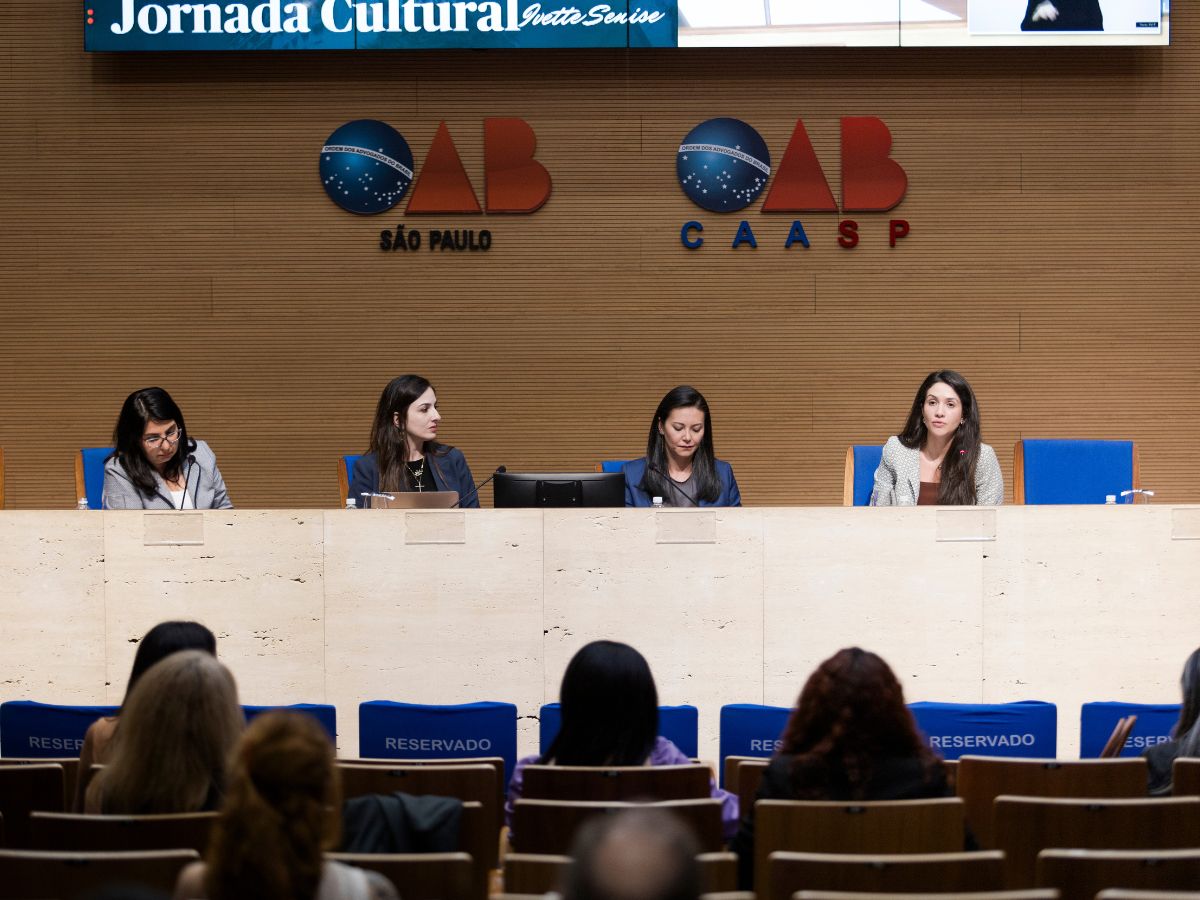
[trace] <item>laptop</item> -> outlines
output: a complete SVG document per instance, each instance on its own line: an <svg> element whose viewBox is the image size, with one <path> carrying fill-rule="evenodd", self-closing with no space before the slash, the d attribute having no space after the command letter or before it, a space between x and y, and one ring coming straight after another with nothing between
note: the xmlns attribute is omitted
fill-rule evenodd
<svg viewBox="0 0 1200 900"><path fill-rule="evenodd" d="M406 491L387 494L382 493L362 498L363 502L369 501L371 509L446 509L454 507L459 501L459 493L455 491Z"/></svg>

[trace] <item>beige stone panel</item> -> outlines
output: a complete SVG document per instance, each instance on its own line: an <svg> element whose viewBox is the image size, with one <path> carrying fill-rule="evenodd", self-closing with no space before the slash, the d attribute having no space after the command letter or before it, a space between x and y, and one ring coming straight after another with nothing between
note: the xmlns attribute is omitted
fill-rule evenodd
<svg viewBox="0 0 1200 900"><path fill-rule="evenodd" d="M338 706L341 756L358 755L358 703L377 699L436 704L496 700L516 703L520 716L536 715L542 696L542 513L532 510L443 512L388 510L350 511L325 512L326 663L329 700ZM536 743L536 720L519 719L519 748ZM431 534L455 535L459 518L466 518L462 543L425 542ZM407 527L417 516L445 519L445 526Z"/></svg>
<svg viewBox="0 0 1200 900"><path fill-rule="evenodd" d="M858 645L881 655L890 664L904 688L906 701L978 702L981 698L982 624L982 557L990 543L939 539L938 510L910 508L813 508L764 511L765 589L765 703L790 707L815 666L844 646Z"/></svg>
<svg viewBox="0 0 1200 900"><path fill-rule="evenodd" d="M56 703L101 703L105 700L104 590L103 524L101 515L93 512L30 511L0 513L0 694L0 700L32 700Z"/></svg>
<svg viewBox="0 0 1200 900"><path fill-rule="evenodd" d="M667 510L630 509L597 511L545 510L546 663L545 694L547 701L557 701L562 675L574 652L592 640L609 639L627 642L645 655L655 676L661 704L695 704L699 709L699 756L717 760L719 709L725 703L758 701L762 697L763 573L761 536L763 509Z"/></svg>
<svg viewBox="0 0 1200 900"><path fill-rule="evenodd" d="M322 517L321 511L251 511L217 510L186 514L131 511L104 511L104 529L108 699L116 704L122 696L139 639L154 625L164 620L185 619L202 622L217 635L218 654L236 677L243 704L284 704L300 702L326 702L323 648ZM191 540L197 529L177 525L180 518L202 522L202 544L146 545L177 535L181 541Z"/></svg>
<svg viewBox="0 0 1200 900"><path fill-rule="evenodd" d="M1080 705L1087 701L1179 702L1178 678L1185 658L1200 642L1200 610L1195 585L1200 566L1200 542L1171 539L1172 509L1168 504L1107 507L1016 507L999 510L998 539L985 562L985 701L994 702L1023 699L1044 699L1058 704L1058 756L1070 758L1078 755Z"/></svg>

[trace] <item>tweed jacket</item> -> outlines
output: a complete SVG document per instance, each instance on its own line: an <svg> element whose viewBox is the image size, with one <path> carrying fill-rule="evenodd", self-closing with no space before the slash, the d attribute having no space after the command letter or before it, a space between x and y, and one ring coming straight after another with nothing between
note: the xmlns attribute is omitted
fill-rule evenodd
<svg viewBox="0 0 1200 900"><path fill-rule="evenodd" d="M880 464L875 473L875 479L870 504L874 506L899 506L916 505L920 487L920 448L906 448L896 436L891 436L885 444ZM976 487L976 505L987 506L1001 505L1004 497L1004 483L998 460L993 448L986 444L981 444L975 479Z"/></svg>
<svg viewBox="0 0 1200 900"><path fill-rule="evenodd" d="M103 492L103 508L108 509L175 509L169 490L159 473L155 473L156 492L149 496L142 495L130 479L116 453L105 462ZM204 441L196 441L196 446L192 453L195 461L190 465L185 459L183 468L187 478L187 492L196 509L216 509L233 508L225 484L216 463L215 454Z"/></svg>

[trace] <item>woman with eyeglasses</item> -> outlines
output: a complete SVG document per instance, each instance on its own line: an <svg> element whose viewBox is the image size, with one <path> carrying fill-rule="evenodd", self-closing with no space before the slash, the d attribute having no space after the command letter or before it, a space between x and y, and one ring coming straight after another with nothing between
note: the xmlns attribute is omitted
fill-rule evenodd
<svg viewBox="0 0 1200 900"><path fill-rule="evenodd" d="M115 451L104 463L103 506L107 509L223 509L233 507L213 452L205 442L189 438L181 410L164 389L153 387L135 391L125 400L114 430Z"/></svg>

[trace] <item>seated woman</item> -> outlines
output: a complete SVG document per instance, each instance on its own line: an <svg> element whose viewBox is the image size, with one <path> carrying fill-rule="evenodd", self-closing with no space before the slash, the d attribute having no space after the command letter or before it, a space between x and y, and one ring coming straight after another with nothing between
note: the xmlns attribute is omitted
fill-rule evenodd
<svg viewBox="0 0 1200 900"><path fill-rule="evenodd" d="M377 406L368 451L354 465L348 497L361 505L363 493L418 491L458 491L460 505L465 508L479 508L479 502L471 472L461 451L436 441L440 415L435 391L429 382L421 376L411 374L396 377L384 388Z"/></svg>
<svg viewBox="0 0 1200 900"><path fill-rule="evenodd" d="M196 622L170 621L155 625L139 642L122 705L126 704L134 687L146 671L157 662L176 652L190 649L201 650L215 656L216 652L215 635L204 626ZM120 710L117 715L98 719L88 728L80 754L79 772L88 773L92 765L107 763L112 740L119 720ZM78 777L74 808L82 812L84 805L84 791L88 778Z"/></svg>
<svg viewBox="0 0 1200 900"><path fill-rule="evenodd" d="M105 509L202 509L233 508L213 452L205 442L189 438L181 410L164 389L152 387L133 392L124 402L114 430L115 449L104 466L103 505Z"/></svg>
<svg viewBox="0 0 1200 900"><path fill-rule="evenodd" d="M871 502L873 506L948 505L1000 505L1003 501L1005 485L994 449L980 441L979 411L973 392L964 377L950 369L929 373L918 389L902 433L887 440L875 478Z"/></svg>
<svg viewBox="0 0 1200 900"><path fill-rule="evenodd" d="M237 748L231 765L228 793L215 824L205 861L189 864L180 874L174 895L177 900L233 900L237 898L336 898L340 900L396 900L396 891L383 875L324 859L323 852L336 847L340 825L341 793L332 744L314 718L300 713L266 712L251 722Z"/></svg>
<svg viewBox="0 0 1200 900"><path fill-rule="evenodd" d="M645 457L626 463L623 469L626 484L625 503L626 507L649 507L655 497L660 497L664 506L690 507L703 506L741 506L740 493L730 463L715 458L710 412L705 398L691 386L678 386L667 393L659 403L650 427Z"/></svg>
<svg viewBox="0 0 1200 900"><path fill-rule="evenodd" d="M887 663L877 655L856 647L844 649L820 664L805 684L780 739L781 745L764 773L756 798L835 801L920 799L951 795L941 758L925 746L904 700L902 688ZM739 854L739 883L744 890L752 889L754 860L754 809L747 810L731 849Z"/></svg>
<svg viewBox="0 0 1200 900"><path fill-rule="evenodd" d="M1143 753L1148 763L1149 793L1153 795L1169 795L1172 791L1174 759L1182 757L1200 757L1200 648L1191 654L1185 663L1181 678L1182 702L1179 719L1173 729L1171 741L1147 748Z"/></svg>
<svg viewBox="0 0 1200 900"><path fill-rule="evenodd" d="M545 754L528 756L518 761L510 781L505 809L507 823L511 829L515 802L522 796L524 767L528 765L606 766L685 765L692 763L672 742L658 734L658 703L656 686L647 662L639 652L626 644L605 640L588 643L576 653L566 668L560 688L561 728ZM738 822L737 797L711 783L711 796L722 801L722 817L727 839L731 836Z"/></svg>
<svg viewBox="0 0 1200 900"><path fill-rule="evenodd" d="M187 649L171 655L150 667L137 683L122 709L120 725L113 739L109 763L96 776L87 790L85 808L88 813L119 814L179 813L217 810L223 796L229 755L246 725L234 681L229 671L208 652Z"/></svg>

